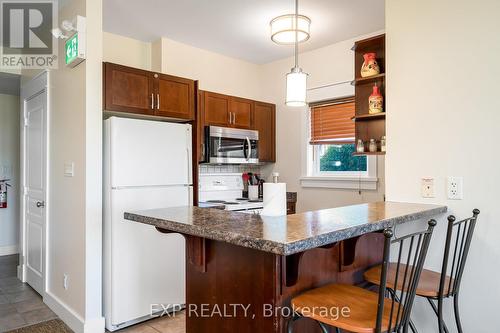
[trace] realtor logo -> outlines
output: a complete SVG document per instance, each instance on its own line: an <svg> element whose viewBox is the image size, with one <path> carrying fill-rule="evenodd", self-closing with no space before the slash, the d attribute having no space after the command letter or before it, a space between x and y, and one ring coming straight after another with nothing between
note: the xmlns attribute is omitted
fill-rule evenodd
<svg viewBox="0 0 500 333"><path fill-rule="evenodd" d="M57 21L57 2L53 0L27 1L4 0L0 2L2 24L1 25L1 58L0 67L5 68L27 68L31 69L50 68L56 68L57 64L57 44L54 39L51 32Z"/></svg>

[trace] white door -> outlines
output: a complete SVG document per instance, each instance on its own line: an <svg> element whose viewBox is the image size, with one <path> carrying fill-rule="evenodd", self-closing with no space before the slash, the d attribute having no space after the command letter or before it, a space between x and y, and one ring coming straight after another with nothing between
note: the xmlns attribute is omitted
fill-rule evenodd
<svg viewBox="0 0 500 333"><path fill-rule="evenodd" d="M24 135L23 146L24 150L23 169L24 197L24 239L25 281L42 296L44 291L45 257L45 238L46 212L45 208L46 192L46 128L47 106L46 75L33 79L34 86L38 86L42 89L25 89L26 95L22 95L22 100L24 116Z"/></svg>

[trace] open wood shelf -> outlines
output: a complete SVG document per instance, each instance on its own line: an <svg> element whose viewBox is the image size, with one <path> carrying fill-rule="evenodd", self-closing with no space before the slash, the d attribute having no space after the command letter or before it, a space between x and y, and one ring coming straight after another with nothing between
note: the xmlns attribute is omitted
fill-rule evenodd
<svg viewBox="0 0 500 333"><path fill-rule="evenodd" d="M352 119L355 123L355 142L362 141L367 148L370 140L374 139L378 145L382 138L386 135L385 84L386 72L385 63L385 35L380 35L355 42L353 49L354 53L355 77L351 83L354 87L355 93L355 114ZM361 70L364 60L364 53L375 53L378 64L380 68L380 74L375 75L368 77L360 77ZM380 92L384 97L383 110L384 112L376 114L369 114L369 98L373 91L374 85L377 85ZM370 155L385 155L385 152L378 151L374 152L367 151L362 153L354 153L355 156Z"/></svg>
<svg viewBox="0 0 500 333"><path fill-rule="evenodd" d="M381 34L383 35L374 36L363 40L357 41L355 43L351 50L358 52L366 52L378 47L382 44L385 44L385 34Z"/></svg>
<svg viewBox="0 0 500 333"><path fill-rule="evenodd" d="M380 112L382 113L372 114L358 115L354 117L350 118L354 121L364 121L368 120L385 118L386 114L385 112Z"/></svg>
<svg viewBox="0 0 500 333"><path fill-rule="evenodd" d="M375 75L368 77L363 77L354 79L356 80L351 81L351 85L355 85L354 86L362 84L370 83L383 80L385 77L385 73L380 73L382 74Z"/></svg>
<svg viewBox="0 0 500 333"><path fill-rule="evenodd" d="M378 151L376 152L365 152L361 153L357 152L353 153L353 156L357 156L372 155L384 155L387 153L385 152Z"/></svg>

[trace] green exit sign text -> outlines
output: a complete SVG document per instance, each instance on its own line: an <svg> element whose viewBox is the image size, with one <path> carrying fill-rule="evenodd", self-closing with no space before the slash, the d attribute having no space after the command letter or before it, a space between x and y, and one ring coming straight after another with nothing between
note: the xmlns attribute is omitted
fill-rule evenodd
<svg viewBox="0 0 500 333"><path fill-rule="evenodd" d="M74 67L82 62L85 58L85 42L83 38L80 33L76 33L68 39L65 44L65 59L66 65L71 66L69 67Z"/></svg>

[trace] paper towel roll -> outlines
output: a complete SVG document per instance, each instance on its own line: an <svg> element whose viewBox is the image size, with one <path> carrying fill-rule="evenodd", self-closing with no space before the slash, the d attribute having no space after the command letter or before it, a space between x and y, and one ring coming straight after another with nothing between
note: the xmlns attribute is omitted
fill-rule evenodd
<svg viewBox="0 0 500 333"><path fill-rule="evenodd" d="M264 205L261 215L266 216L285 216L287 213L286 188L286 183L264 183L263 195Z"/></svg>

